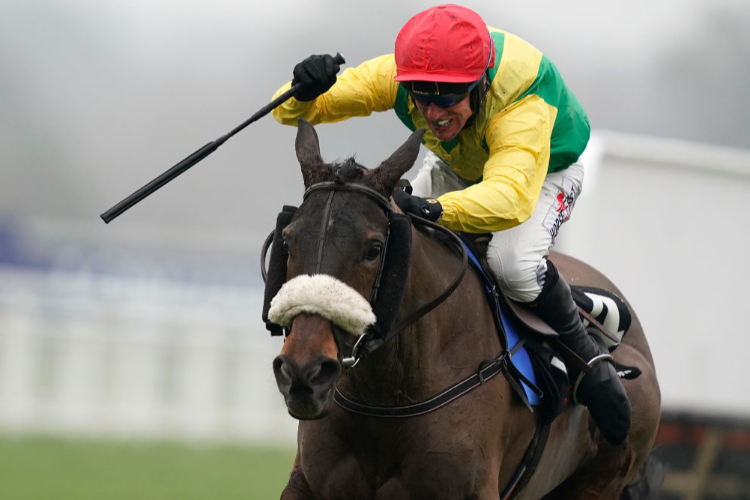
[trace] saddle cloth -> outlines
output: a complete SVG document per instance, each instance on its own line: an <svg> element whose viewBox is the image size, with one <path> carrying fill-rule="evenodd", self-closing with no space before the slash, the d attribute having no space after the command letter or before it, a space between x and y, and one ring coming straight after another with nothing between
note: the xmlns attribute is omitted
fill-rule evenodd
<svg viewBox="0 0 750 500"><path fill-rule="evenodd" d="M542 414L556 415L567 391L567 371L563 360L552 352L545 339L557 337L557 333L523 305L510 301L501 291L493 275L476 255L482 253L472 240L459 233L466 248L471 266L480 278L487 292L487 300L495 315L498 331L502 338L504 332L513 365L532 383L539 388L536 392L522 379L518 381L523 388L529 403L533 406L542 406ZM626 304L615 294L604 289L573 285L571 289L574 300L579 307L584 325L590 334L599 337L611 352L618 346L631 323L632 318ZM543 396L538 395L540 388Z"/></svg>
<svg viewBox="0 0 750 500"><path fill-rule="evenodd" d="M510 361L523 376L536 386L537 378L525 342L521 342L522 338L521 331L523 324L515 314L511 314L510 309L504 305L505 301L497 300L497 294L502 294L494 279L492 273L487 271L476 256L471 240L467 240L462 237L471 267L477 273L485 288L487 300L494 314L497 329L506 348L511 354ZM533 406L537 406L542 402L538 392L532 389L527 382L522 379L517 379L524 391L528 402Z"/></svg>

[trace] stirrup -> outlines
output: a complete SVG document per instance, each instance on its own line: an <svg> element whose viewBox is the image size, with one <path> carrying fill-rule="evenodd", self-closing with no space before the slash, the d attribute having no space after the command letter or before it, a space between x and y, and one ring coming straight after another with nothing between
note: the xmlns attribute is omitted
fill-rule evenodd
<svg viewBox="0 0 750 500"><path fill-rule="evenodd" d="M605 361L609 361L614 362L612 355L608 353L598 355L591 359L587 364L590 370L595 365L600 362ZM577 398L577 392L580 384L583 379L589 372L585 372L582 370L579 375L573 387L573 393L572 395L574 404L580 404Z"/></svg>

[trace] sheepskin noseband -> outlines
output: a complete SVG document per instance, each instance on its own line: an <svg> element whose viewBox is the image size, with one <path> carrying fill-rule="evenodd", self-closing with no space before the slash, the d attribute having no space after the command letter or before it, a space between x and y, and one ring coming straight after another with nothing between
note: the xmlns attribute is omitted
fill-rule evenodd
<svg viewBox="0 0 750 500"><path fill-rule="evenodd" d="M285 283L271 302L271 306L268 315L269 320L279 325L290 326L294 318L301 313L317 314L325 318L351 334L358 336L363 335L367 327L375 323L377 319L368 300L352 288L334 277L323 274L314 275L300 275Z"/></svg>

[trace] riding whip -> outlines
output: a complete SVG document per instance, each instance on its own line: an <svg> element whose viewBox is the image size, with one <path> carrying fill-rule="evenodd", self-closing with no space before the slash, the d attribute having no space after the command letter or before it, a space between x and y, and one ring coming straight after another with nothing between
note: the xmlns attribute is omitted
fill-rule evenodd
<svg viewBox="0 0 750 500"><path fill-rule="evenodd" d="M124 212L150 195L204 159L230 138L251 124L264 116L296 94L303 85L297 84L262 108L244 122L226 134L202 147L115 205L100 216L105 223L109 223ZM338 51L333 59L335 63L341 65L345 63L344 57Z"/></svg>

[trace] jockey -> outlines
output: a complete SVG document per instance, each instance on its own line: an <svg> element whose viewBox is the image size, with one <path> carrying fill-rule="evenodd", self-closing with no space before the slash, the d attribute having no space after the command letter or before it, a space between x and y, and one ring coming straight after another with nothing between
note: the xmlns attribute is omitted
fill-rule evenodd
<svg viewBox="0 0 750 500"><path fill-rule="evenodd" d="M381 56L344 71L337 79L339 67L329 55L312 55L293 68L294 79L279 90L277 96L300 82L300 92L272 112L279 122L293 126L299 116L315 125L392 109L409 129L427 128L422 141L429 151L415 179L413 196L398 188L392 196L401 209L439 223L452 230L476 233L493 233L486 258L507 297L533 307L539 316L559 333L562 342L590 364L590 370L582 377L575 398L587 407L606 440L616 445L626 438L630 422L630 403L612 363L598 357L607 351L586 332L567 284L547 257L561 224L567 220L582 189L583 167L578 161L588 142L590 131L587 115L554 66L539 50L512 34L487 26L476 12L451 4L433 7L412 17L397 35L394 54ZM573 367L568 367L572 381L582 375Z"/></svg>

